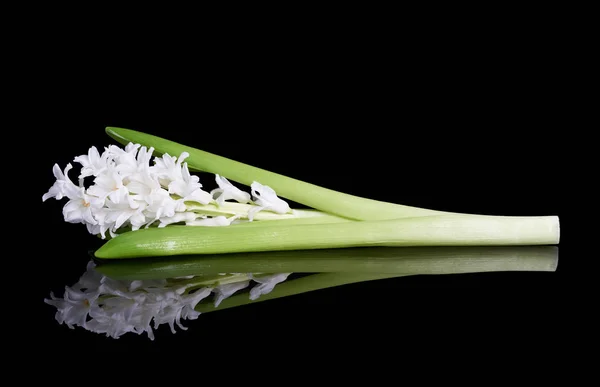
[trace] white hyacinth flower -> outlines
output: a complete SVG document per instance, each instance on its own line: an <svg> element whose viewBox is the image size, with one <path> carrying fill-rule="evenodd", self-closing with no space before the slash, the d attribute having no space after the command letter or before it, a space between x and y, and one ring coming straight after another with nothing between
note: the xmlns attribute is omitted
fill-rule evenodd
<svg viewBox="0 0 600 387"><path fill-rule="evenodd" d="M183 202L190 201L198 202L202 204L207 204L213 201L211 194L201 189L202 185L199 182L199 176L191 176L186 162L181 168L181 179L175 180L170 183L168 187L169 193L177 195L181 197Z"/></svg>
<svg viewBox="0 0 600 387"><path fill-rule="evenodd" d="M215 176L215 180L219 188L212 190L210 193L220 207L225 201L232 199L240 203L248 203L251 201L251 197L249 193L243 191L236 187L225 178L217 174Z"/></svg>
<svg viewBox="0 0 600 387"><path fill-rule="evenodd" d="M69 179L68 174L73 166L69 163L62 172L59 166L55 164L53 170L56 181L47 193L42 196L43 201L53 197L59 200L67 196L69 200L63 208L63 216L66 222L73 223L87 223L93 226L97 224L92 212L92 205L94 198L86 194L84 187L78 187Z"/></svg>
<svg viewBox="0 0 600 387"><path fill-rule="evenodd" d="M115 161L115 168L124 178L124 183L131 192L138 192L134 189L141 189L134 183L141 183L149 185L152 189L160 187L158 179L150 173L150 161L155 148L138 147L126 147L125 151L115 146L111 146L110 149ZM133 153L138 148L137 155Z"/></svg>
<svg viewBox="0 0 600 387"><path fill-rule="evenodd" d="M134 173L138 168L142 161L146 161L146 157L139 157L153 153L153 147L148 151L146 147L143 147L139 144L134 144L130 143L123 149L115 145L110 145L105 152L107 156L109 164L117 166L119 172L128 175Z"/></svg>
<svg viewBox="0 0 600 387"><path fill-rule="evenodd" d="M73 184L68 175L73 166L69 163L63 171L55 164L52 170L56 180L47 193L42 196L43 202L52 197L57 200L70 199L63 208L63 215L66 222L85 224L89 233L106 238L107 233L116 238L122 231L135 231L153 226L164 227L174 224L184 224L190 226L228 226L243 219L253 220L256 213L263 210L283 214L291 212L289 205L277 196L274 190L257 182L252 183L252 196L236 187L224 177L216 174L215 179L219 187L209 193L203 190L198 176L191 174L185 159L190 156L186 151L177 157L165 154L161 157L153 157L154 148L131 143L122 148L115 145L108 146L101 155L96 147L91 147L87 154L75 157L74 161L80 164L79 185ZM213 203L220 207L228 200L234 200L244 205L215 210ZM84 183L88 177L93 177L91 186L85 187Z"/></svg>
<svg viewBox="0 0 600 387"><path fill-rule="evenodd" d="M173 279L120 281L109 278L96 271L94 261L89 261L85 272L73 287L65 287L63 298L56 297L51 293L50 299L43 300L56 308L55 319L60 324L65 324L72 329L78 326L90 331L116 339L127 333L146 334L151 340L155 339L153 330L164 324L169 326L172 333L176 333L175 326L183 330L188 329L182 324L182 320L196 320L201 314L194 309L201 302L214 294L212 302L216 307L225 299L250 285L249 275L239 274L240 278L235 282L211 287L197 284L192 277ZM250 290L250 296L252 300L271 291L276 284L286 279L289 274L276 274L267 276L257 276L251 280L260 283Z"/></svg>
<svg viewBox="0 0 600 387"><path fill-rule="evenodd" d="M150 167L153 174L159 178L161 185L168 186L172 182L182 179L181 166L183 162L190 155L186 152L184 152L178 157L172 156L167 153L160 157L156 157L154 160L154 166Z"/></svg>
<svg viewBox="0 0 600 387"><path fill-rule="evenodd" d="M86 194L83 187L78 190L76 195L71 196L70 199L63 208L63 215L66 222L73 223L80 223L94 225L98 224L93 214L93 209L98 205L94 204L94 198Z"/></svg>
<svg viewBox="0 0 600 387"><path fill-rule="evenodd" d="M43 201L52 198L60 200L66 197L70 201L62 208L65 221L72 223L84 223L91 234L104 236L108 230L113 237L118 229L128 227L134 230L156 223L164 225L172 223L176 214L186 212L185 200L194 200L205 204L212 199L210 194L199 189L198 178L190 175L186 165L180 165L186 155L172 163L166 175L162 172L150 166L153 150L130 143L123 149L112 144L101 155L95 147L90 148L87 155L78 156L73 159L81 165L79 187L69 179L68 173L74 167L69 163L63 172L57 164L52 168L56 181L47 193L42 196ZM87 188L83 187L84 178L94 176L93 184ZM187 215L177 217L193 221L196 217L192 212ZM183 196L174 198L171 193ZM161 186L161 178L165 185Z"/></svg>
<svg viewBox="0 0 600 387"><path fill-rule="evenodd" d="M258 206L249 210L249 219L252 220L255 214L262 210L266 210L282 214L291 212L291 210L288 203L278 197L274 190L271 187L263 185L255 181L251 185L252 194L255 202Z"/></svg>
<svg viewBox="0 0 600 387"><path fill-rule="evenodd" d="M145 212L149 221L148 226L155 221L160 219L173 217L177 212L184 212L186 208L181 201L173 199L165 189L161 189L144 196L144 200L148 205L145 210Z"/></svg>
<svg viewBox="0 0 600 387"><path fill-rule="evenodd" d="M132 230L136 230L147 224L147 219L144 213L146 206L144 203L137 202L133 203L126 199L122 199L115 202L110 201L112 200L107 200L104 207L96 212L98 218L102 223L111 225L110 229L115 233L127 222L132 228Z"/></svg>
<svg viewBox="0 0 600 387"><path fill-rule="evenodd" d="M158 178L162 185L166 185L170 194L178 195L184 201L194 201L203 204L207 204L212 201L212 197L208 192L201 190L202 186L197 175L192 176L189 171L187 163L182 162L190 155L186 152L181 152L183 153L177 158L166 153L162 158L155 158L155 165L151 168L153 172Z"/></svg>
<svg viewBox="0 0 600 387"><path fill-rule="evenodd" d="M94 180L94 185L87 189L88 194L97 198L102 201L109 200L116 204L122 199L127 199L129 192L123 181L124 176L118 172L115 166L107 166L106 172L97 176Z"/></svg>

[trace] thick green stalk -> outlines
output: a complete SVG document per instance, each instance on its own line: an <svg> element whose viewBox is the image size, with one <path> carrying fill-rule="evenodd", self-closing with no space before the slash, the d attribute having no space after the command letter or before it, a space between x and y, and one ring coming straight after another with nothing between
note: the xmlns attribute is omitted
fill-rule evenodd
<svg viewBox="0 0 600 387"><path fill-rule="evenodd" d="M449 213L385 202L354 196L315 185L262 169L152 135L128 129L112 127L106 127L106 133L121 144L126 144L130 142L141 144L148 147L154 147L156 152L162 154L178 155L185 151L190 155L186 160L188 166L194 170L218 174L236 182L250 186L255 181L273 188L279 196L321 211L356 220L373 220L394 219L408 217L439 215Z"/></svg>
<svg viewBox="0 0 600 387"><path fill-rule="evenodd" d="M510 245L547 245L559 243L559 226L557 217L468 217L447 215L379 221L371 221L283 226L279 225L256 227L231 226L221 227L198 227L176 226L127 232L107 242L94 253L97 258L127 258L201 254L245 253L252 252L378 246L487 246Z"/></svg>
<svg viewBox="0 0 600 387"><path fill-rule="evenodd" d="M328 288L360 282L398 277L402 277L404 275L392 274L347 273L318 273L295 279L285 281L276 285L274 289L269 293L261 296L255 300L250 300L248 293L243 293L237 294L222 301L218 307L215 307L213 303L202 302L195 307L196 311L204 313L232 308L245 305L299 294Z"/></svg>
<svg viewBox="0 0 600 387"><path fill-rule="evenodd" d="M95 270L111 278L119 280L139 280L162 279L186 276L206 276L219 273L312 273L316 272L410 274L449 274L500 271L555 271L558 263L558 246L513 246L481 247L470 247L385 247L284 251L261 253L206 255L123 260L109 260L98 265Z"/></svg>

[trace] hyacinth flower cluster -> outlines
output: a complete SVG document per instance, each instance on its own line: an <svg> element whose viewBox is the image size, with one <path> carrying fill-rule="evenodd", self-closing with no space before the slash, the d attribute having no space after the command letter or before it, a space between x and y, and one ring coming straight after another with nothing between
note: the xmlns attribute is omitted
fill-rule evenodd
<svg viewBox="0 0 600 387"><path fill-rule="evenodd" d="M223 274L216 276L188 276L180 278L145 280L119 280L107 277L96 270L96 263L89 261L85 272L76 284L66 287L63 297L58 298L53 295L44 302L56 308L55 318L59 324L65 324L72 329L78 327L116 339L127 333L145 334L154 341L154 330L163 325L168 325L172 333L176 333L175 326L187 331L181 320L196 320L201 313L195 310L199 303L205 300L218 307L221 302L241 290L251 287L247 296L251 300L256 300L262 295L270 293L277 284L286 280L290 273L264 274Z"/></svg>
<svg viewBox="0 0 600 387"><path fill-rule="evenodd" d="M161 228L171 224L184 224L190 226L226 226L234 222L252 221L256 218L260 219L260 211L266 211L276 214L294 216L288 204L277 196L274 190L255 181L251 186L252 196L236 187L225 178L216 174L215 179L218 187L210 192L204 191L197 175L191 175L185 159L190 155L183 151L178 157L167 154L153 158L154 149L130 142L124 149L111 144L100 154L96 147L90 147L88 154L73 158L81 167L77 185L70 179L69 173L74 167L69 163L63 170L55 163L53 170L56 181L42 199L69 199L62 209L65 222L85 224L90 234L97 235L104 239L109 235L114 238L120 231L132 231L155 226ZM84 186L87 179L92 178L93 184ZM231 206L230 199L242 205Z"/></svg>

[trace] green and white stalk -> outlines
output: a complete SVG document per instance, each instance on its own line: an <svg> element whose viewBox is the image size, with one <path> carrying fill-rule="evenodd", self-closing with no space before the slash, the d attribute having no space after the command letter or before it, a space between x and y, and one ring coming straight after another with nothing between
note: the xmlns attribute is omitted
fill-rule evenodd
<svg viewBox="0 0 600 387"><path fill-rule="evenodd" d="M381 220L411 217L441 215L453 213L426 209L379 201L355 196L322 187L259 168L149 134L128 129L113 127L106 127L106 133L118 142L125 145L131 142L154 148L156 153L176 155L186 152L190 154L186 160L191 170L218 174L238 183L250 186L255 180L274 189L278 195L311 208L342 217L357 220Z"/></svg>
<svg viewBox="0 0 600 387"><path fill-rule="evenodd" d="M558 264L558 248L554 246L510 246L488 247L475 246L471 247L389 247L282 251L264 253L247 253L216 255L204 255L127 260L109 260L100 262L96 270L108 277L119 280L149 280L188 276L204 276L210 279L210 275L222 273L279 273L283 272L306 273L325 272L350 273L397 274L448 274L502 271L555 271Z"/></svg>
<svg viewBox="0 0 600 387"><path fill-rule="evenodd" d="M258 227L246 226L204 227L173 226L160 229L147 229L125 233L107 242L94 253L100 259L130 258L200 254L215 254L338 248L377 246L401 247L426 246L490 246L513 245L549 245L558 243L559 235L558 219L554 217L492 217L435 216L398 219L394 220L294 225L268 224Z"/></svg>

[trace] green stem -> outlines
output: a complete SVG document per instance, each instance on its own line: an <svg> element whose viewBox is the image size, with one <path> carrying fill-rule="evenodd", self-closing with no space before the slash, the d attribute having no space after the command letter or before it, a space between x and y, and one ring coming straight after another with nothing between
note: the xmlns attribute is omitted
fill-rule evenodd
<svg viewBox="0 0 600 387"><path fill-rule="evenodd" d="M122 260L110 260L99 264L95 269L112 279L127 280L145 280L197 275L207 276L218 273L277 273L288 272L303 273L326 272L351 273L420 274L447 274L501 271L555 271L558 263L558 248L554 246L515 246L477 247L387 247L284 251L263 253L188 256L184 257L162 257L146 259Z"/></svg>
<svg viewBox="0 0 600 387"><path fill-rule="evenodd" d="M203 313L222 310L254 303L295 295L312 291L360 282L398 277L404 276L403 275L393 274L344 273L320 273L285 281L276 285L274 289L269 293L261 296L255 300L250 300L248 293L241 293L228 298L222 301L218 307L214 307L214 303L202 302L195 307L196 311Z"/></svg>
<svg viewBox="0 0 600 387"><path fill-rule="evenodd" d="M108 241L95 252L96 258L131 258L199 254L215 254L334 248L378 246L402 247L425 246L488 246L511 245L547 245L559 243L559 226L557 217L490 217L432 216L391 220L299 225L278 225L255 227L197 227L177 226L128 232Z"/></svg>

